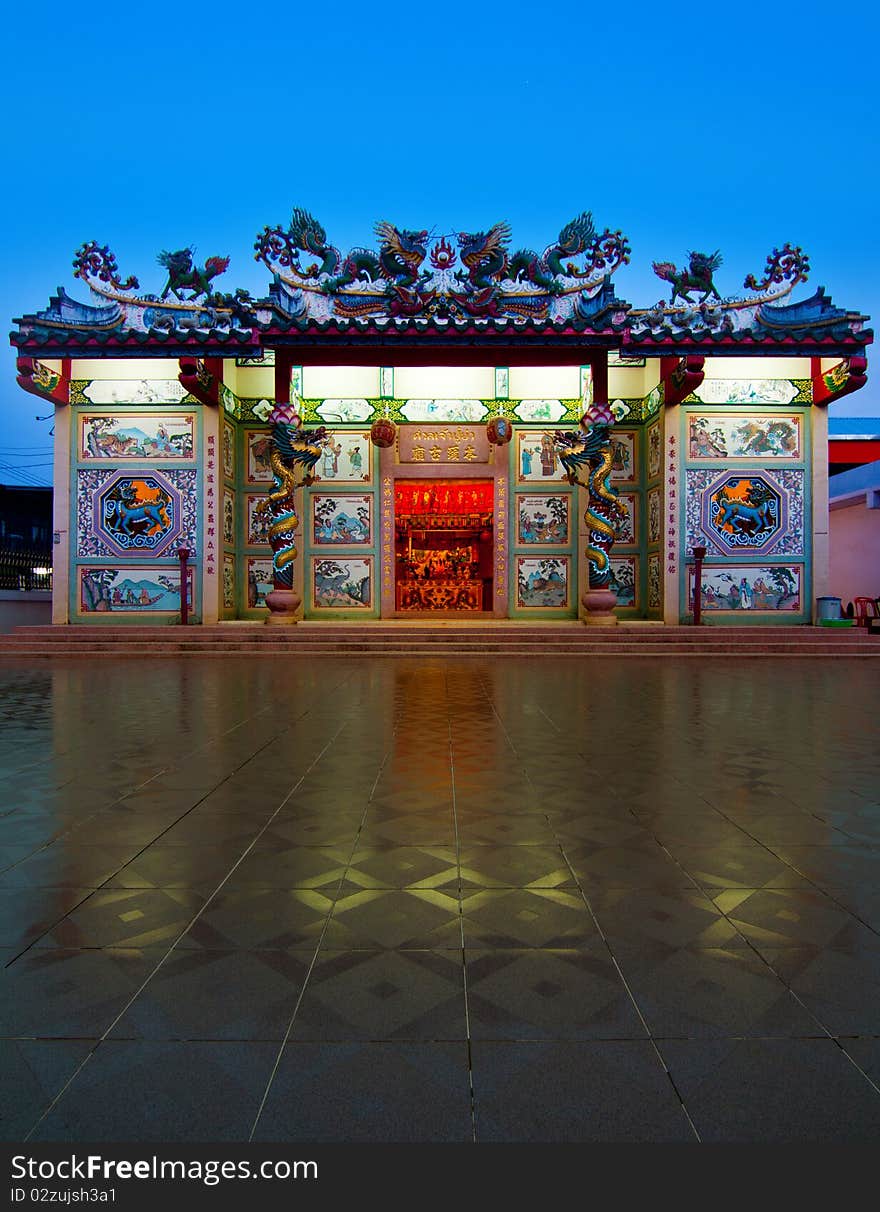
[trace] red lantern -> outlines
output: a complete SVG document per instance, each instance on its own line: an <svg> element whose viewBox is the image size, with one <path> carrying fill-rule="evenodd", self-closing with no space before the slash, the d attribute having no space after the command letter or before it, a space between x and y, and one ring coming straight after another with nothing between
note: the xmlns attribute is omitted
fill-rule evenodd
<svg viewBox="0 0 880 1212"><path fill-rule="evenodd" d="M510 421L505 417L495 417L487 424L487 435L488 439L491 444L501 446L510 442L512 435L512 426Z"/></svg>
<svg viewBox="0 0 880 1212"><path fill-rule="evenodd" d="M370 436L372 443L377 447L382 448L386 448L390 447L394 444L396 436L396 426L392 420L385 418L374 421L371 427Z"/></svg>

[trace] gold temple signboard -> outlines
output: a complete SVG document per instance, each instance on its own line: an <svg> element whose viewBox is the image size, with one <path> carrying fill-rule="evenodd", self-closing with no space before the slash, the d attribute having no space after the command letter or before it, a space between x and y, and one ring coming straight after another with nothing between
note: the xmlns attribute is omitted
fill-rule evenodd
<svg viewBox="0 0 880 1212"><path fill-rule="evenodd" d="M398 459L401 464L418 464L437 467L466 466L472 464L488 464L491 448L484 426L465 424L413 424L400 426L398 433Z"/></svg>

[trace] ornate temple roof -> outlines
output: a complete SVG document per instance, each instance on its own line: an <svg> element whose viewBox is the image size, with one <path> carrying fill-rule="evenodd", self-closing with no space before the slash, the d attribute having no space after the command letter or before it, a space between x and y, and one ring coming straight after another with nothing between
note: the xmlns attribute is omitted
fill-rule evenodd
<svg viewBox="0 0 880 1212"><path fill-rule="evenodd" d="M689 253L687 266L654 261L654 272L670 286L670 300L639 309L617 297L611 277L631 256L630 244L620 231L597 230L588 211L574 218L541 253L526 248L511 252L509 226L499 222L485 232L432 233L402 229L384 221L376 224L377 249L355 248L344 254L328 243L323 227L306 211L296 208L287 227L265 227L255 242L256 257L272 275L266 296L256 299L240 288L229 294L213 288L213 281L228 269L228 257L211 257L196 265L191 248L161 253L158 260L169 276L161 296L140 292L137 277L121 278L113 252L93 241L79 247L73 273L90 289L90 302L73 300L61 286L46 310L20 317L10 339L20 352L48 357L98 354L175 356L186 353L253 355L268 347L309 345L408 346L510 345L601 346L636 355L780 352L808 355L852 355L874 339L864 315L834 306L822 287L801 301L792 301L792 291L809 277L809 258L789 243L769 254L762 277L747 276L743 298L721 298L712 279L721 263L721 254Z"/></svg>

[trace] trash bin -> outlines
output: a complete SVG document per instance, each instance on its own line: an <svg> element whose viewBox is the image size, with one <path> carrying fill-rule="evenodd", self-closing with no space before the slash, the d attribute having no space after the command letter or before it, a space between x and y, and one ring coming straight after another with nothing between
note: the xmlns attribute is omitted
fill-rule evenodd
<svg viewBox="0 0 880 1212"><path fill-rule="evenodd" d="M824 620L841 619L841 598L833 596L817 597L816 617L818 622Z"/></svg>

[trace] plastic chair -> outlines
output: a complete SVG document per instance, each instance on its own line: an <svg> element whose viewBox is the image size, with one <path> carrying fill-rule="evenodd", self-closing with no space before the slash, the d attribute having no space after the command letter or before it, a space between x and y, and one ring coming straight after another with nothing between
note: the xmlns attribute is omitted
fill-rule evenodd
<svg viewBox="0 0 880 1212"><path fill-rule="evenodd" d="M880 607L878 607L878 599L873 599L864 596L854 598L854 615L857 626L869 627L869 619L880 617Z"/></svg>

